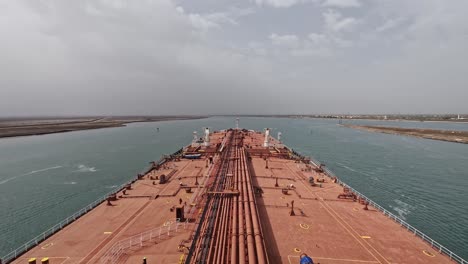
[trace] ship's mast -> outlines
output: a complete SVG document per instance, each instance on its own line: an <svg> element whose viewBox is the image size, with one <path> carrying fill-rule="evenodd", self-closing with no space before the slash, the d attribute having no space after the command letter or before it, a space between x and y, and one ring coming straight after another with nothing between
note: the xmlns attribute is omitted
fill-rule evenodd
<svg viewBox="0 0 468 264"><path fill-rule="evenodd" d="M263 145L263 147L267 147L268 149L269 145L269 136L270 130L271 129L267 128L265 130L265 137Z"/></svg>
<svg viewBox="0 0 468 264"><path fill-rule="evenodd" d="M194 145L197 141L198 140L197 131L193 131L193 138L192 142Z"/></svg>
<svg viewBox="0 0 468 264"><path fill-rule="evenodd" d="M210 134L209 128L205 128L205 135L204 146L207 147L210 145L209 132Z"/></svg>

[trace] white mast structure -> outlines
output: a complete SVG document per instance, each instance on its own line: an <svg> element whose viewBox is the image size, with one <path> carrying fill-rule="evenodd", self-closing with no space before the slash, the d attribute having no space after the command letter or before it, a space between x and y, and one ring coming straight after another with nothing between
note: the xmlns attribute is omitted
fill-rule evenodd
<svg viewBox="0 0 468 264"><path fill-rule="evenodd" d="M209 132L210 134L209 128L205 128L205 133L204 146L207 147L210 145Z"/></svg>
<svg viewBox="0 0 468 264"><path fill-rule="evenodd" d="M270 130L271 129L267 128L265 130L265 137L263 145L263 147L267 147L268 149L269 145L269 138Z"/></svg>
<svg viewBox="0 0 468 264"><path fill-rule="evenodd" d="M197 131L193 131L193 138L192 143L195 144L196 144L196 143L198 139Z"/></svg>

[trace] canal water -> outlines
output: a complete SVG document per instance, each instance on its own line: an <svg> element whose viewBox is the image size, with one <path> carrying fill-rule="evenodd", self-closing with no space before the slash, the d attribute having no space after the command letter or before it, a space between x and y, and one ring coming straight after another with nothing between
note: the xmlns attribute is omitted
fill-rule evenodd
<svg viewBox="0 0 468 264"><path fill-rule="evenodd" d="M164 154L169 154L190 143L193 130L201 135L203 126L215 130L233 127L235 120L231 117L213 117L209 119L130 124L126 127L81 131L58 134L0 139L0 256L4 255L128 180L147 167L149 161L157 160ZM268 127L272 129L275 136L281 130L283 142L302 154L311 156L322 162L344 181L373 200L464 258L468 260L468 203L466 198L468 187L468 145L402 136L367 132L339 126L337 120L316 119L260 118L240 118L241 127L258 130ZM353 120L352 124L366 124L460 130L468 130L468 124L416 122L364 121Z"/></svg>

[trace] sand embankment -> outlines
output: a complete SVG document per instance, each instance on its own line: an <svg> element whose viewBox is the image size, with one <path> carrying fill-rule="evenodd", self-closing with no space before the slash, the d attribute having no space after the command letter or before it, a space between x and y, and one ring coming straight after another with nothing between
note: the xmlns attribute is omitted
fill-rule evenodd
<svg viewBox="0 0 468 264"><path fill-rule="evenodd" d="M437 130L431 129L404 128L396 127L373 126L355 125L343 125L343 126L356 129L367 130L365 131L384 133L391 134L412 136L417 137L436 140L446 141L460 143L468 144L468 131Z"/></svg>
<svg viewBox="0 0 468 264"><path fill-rule="evenodd" d="M6 119L0 119L0 138L5 137L10 137L36 135L67 132L73 131L125 126L126 123L143 122L150 122L174 120L180 120L206 118L202 116L153 116L151 117L118 117L80 118L33 118L29 119L25 118L17 119L12 118Z"/></svg>

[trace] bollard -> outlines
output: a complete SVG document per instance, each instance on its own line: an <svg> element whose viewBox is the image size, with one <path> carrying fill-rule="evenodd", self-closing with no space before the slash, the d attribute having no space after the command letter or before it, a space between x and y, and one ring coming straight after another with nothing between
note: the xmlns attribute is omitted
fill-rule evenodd
<svg viewBox="0 0 468 264"><path fill-rule="evenodd" d="M291 207L290 216L295 216L294 207L294 200L292 200L291 203Z"/></svg>
<svg viewBox="0 0 468 264"><path fill-rule="evenodd" d="M369 202L367 201L363 204L366 206L362 209L367 210L368 210L368 208Z"/></svg>
<svg viewBox="0 0 468 264"><path fill-rule="evenodd" d="M44 264L49 264L49 258L48 257L44 257L43 259L42 257L41 263Z"/></svg>
<svg viewBox="0 0 468 264"><path fill-rule="evenodd" d="M143 264L147 264L147 260L145 256L143 259Z"/></svg>
<svg viewBox="0 0 468 264"><path fill-rule="evenodd" d="M30 258L28 261L29 264L36 264L36 258Z"/></svg>

